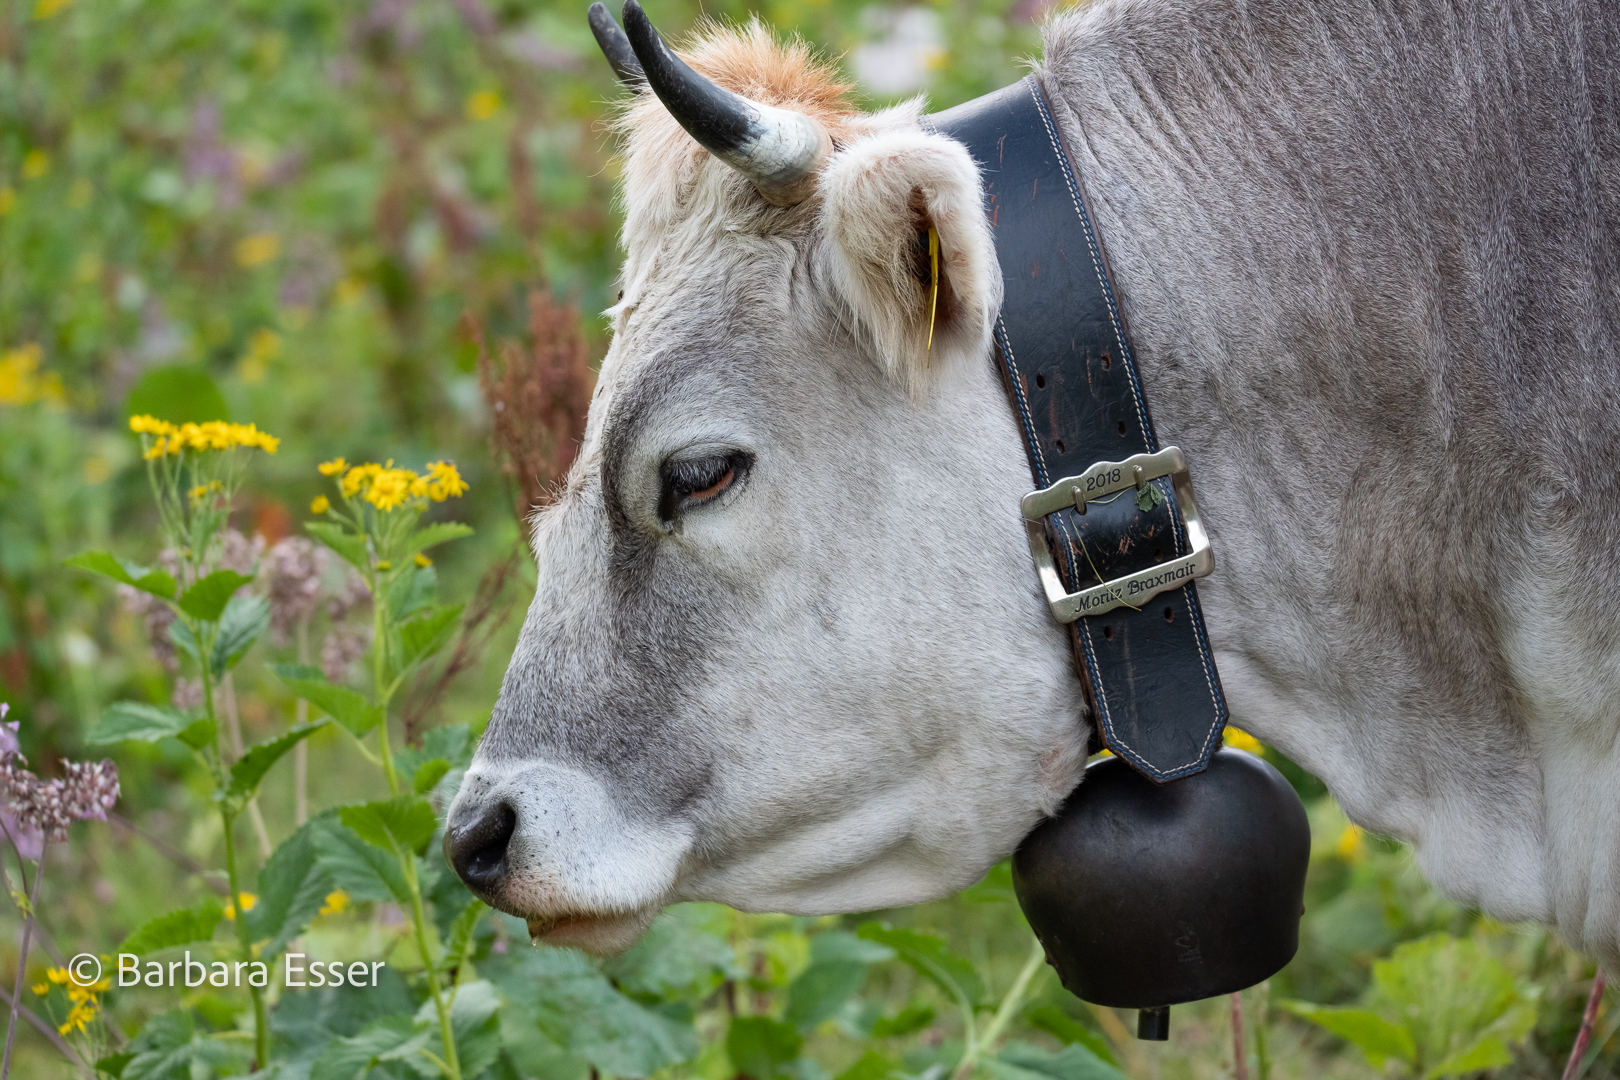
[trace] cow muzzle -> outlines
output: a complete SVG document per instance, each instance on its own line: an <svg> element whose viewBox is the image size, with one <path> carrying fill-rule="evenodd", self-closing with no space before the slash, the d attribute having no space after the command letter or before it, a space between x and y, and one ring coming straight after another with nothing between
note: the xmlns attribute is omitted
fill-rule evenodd
<svg viewBox="0 0 1620 1080"><path fill-rule="evenodd" d="M497 909L526 920L533 938L607 954L627 948L663 906L671 901L678 870L691 846L690 833L677 822L650 821L621 807L606 787L581 771L549 763L474 763L449 811L443 849L446 860L474 893Z"/></svg>

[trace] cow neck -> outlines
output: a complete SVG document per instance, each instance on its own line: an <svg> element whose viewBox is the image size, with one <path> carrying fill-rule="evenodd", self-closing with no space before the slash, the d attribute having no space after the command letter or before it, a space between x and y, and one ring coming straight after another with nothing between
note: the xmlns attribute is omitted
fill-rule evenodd
<svg viewBox="0 0 1620 1080"><path fill-rule="evenodd" d="M1177 449L1158 445L1129 336L1084 193L1039 81L1032 75L1011 86L928 118L925 125L964 144L981 168L985 204L1006 293L994 330L995 358L1022 434L1036 490L1021 503L1036 565L1056 617L1067 624L1102 744L1159 784L1203 771L1218 746L1227 712L1193 579L1213 570L1213 557L1198 519L1185 460Z"/></svg>

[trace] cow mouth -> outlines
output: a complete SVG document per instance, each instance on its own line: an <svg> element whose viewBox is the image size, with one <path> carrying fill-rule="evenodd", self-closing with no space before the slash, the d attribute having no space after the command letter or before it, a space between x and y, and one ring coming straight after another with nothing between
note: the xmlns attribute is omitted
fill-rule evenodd
<svg viewBox="0 0 1620 1080"><path fill-rule="evenodd" d="M594 955L612 955L628 949L641 935L658 911L657 906L626 913L604 914L574 913L526 918L527 927L533 943L564 947L573 947Z"/></svg>

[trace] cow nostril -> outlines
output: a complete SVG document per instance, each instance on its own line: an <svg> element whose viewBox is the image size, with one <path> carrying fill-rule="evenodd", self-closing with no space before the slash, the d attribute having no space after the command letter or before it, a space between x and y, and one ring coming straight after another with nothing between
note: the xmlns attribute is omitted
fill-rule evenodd
<svg viewBox="0 0 1620 1080"><path fill-rule="evenodd" d="M497 886L507 871L506 858L507 848L516 828L517 818L515 810L505 801L486 810L475 820L463 828L451 831L446 837L446 855L453 868L468 885L478 889L488 890Z"/></svg>

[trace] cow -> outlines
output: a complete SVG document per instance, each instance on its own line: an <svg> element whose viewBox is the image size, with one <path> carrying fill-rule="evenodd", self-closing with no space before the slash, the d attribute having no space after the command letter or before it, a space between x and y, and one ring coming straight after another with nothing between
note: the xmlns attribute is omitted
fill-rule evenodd
<svg viewBox="0 0 1620 1080"><path fill-rule="evenodd" d="M1620 503L1620 5L1581 0L1099 0L1049 19L1035 68L1092 201L1159 432L1184 449L1219 567L1198 586L1233 722L1315 773L1360 826L1408 843L1435 886L1501 920L1550 922L1576 948L1620 968ZM990 347L1002 286L973 158L925 124L922 100L864 113L833 69L752 24L699 32L682 54L700 84L670 104L643 88L622 112L623 269L609 347L566 489L532 521L539 583L486 732L448 816L446 856L479 896L526 921L535 939L604 953L627 948L664 905L701 898L751 910L822 914L896 907L951 894L1005 856L1082 781L1091 722L1068 642L1037 584L1018 507L1031 475ZM739 103L753 125L706 131L692 100ZM916 236L931 227L941 243L937 316Z"/></svg>

